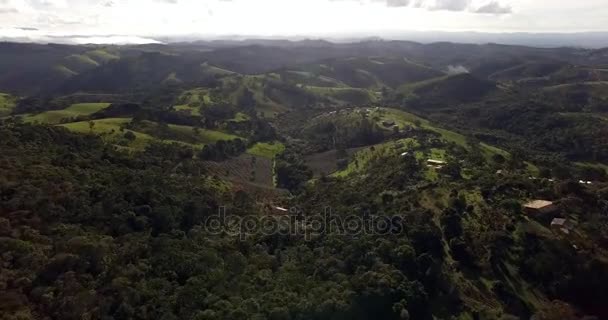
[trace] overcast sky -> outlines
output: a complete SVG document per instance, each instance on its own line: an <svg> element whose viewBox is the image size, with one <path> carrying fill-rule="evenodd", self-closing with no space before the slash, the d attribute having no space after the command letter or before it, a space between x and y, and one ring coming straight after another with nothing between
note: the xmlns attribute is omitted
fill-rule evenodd
<svg viewBox="0 0 608 320"><path fill-rule="evenodd" d="M291 36L345 36L361 34L368 35L404 31L440 30L446 31L519 32L553 32L608 31L608 0L375 0L0 0L0 38L60 39L64 36L82 35L86 42L102 41L112 34L117 42L145 41L140 38L183 35L219 36L226 35Z"/></svg>

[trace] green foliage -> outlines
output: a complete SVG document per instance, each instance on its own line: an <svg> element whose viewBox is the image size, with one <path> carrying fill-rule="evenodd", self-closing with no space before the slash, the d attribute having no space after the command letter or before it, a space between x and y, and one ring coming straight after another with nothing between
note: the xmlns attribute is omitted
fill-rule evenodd
<svg viewBox="0 0 608 320"><path fill-rule="evenodd" d="M261 142L257 143L248 149L246 153L254 155L267 158L272 159L283 152L285 150L285 146L281 143L277 141L274 142L266 143Z"/></svg>
<svg viewBox="0 0 608 320"><path fill-rule="evenodd" d="M0 93L0 117L2 117L7 116L11 114L16 103L16 98L11 96L11 95L3 93Z"/></svg>

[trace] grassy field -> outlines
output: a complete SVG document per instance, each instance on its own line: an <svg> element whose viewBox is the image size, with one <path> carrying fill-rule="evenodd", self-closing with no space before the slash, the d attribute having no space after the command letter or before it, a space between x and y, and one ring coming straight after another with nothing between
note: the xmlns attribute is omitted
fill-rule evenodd
<svg viewBox="0 0 608 320"><path fill-rule="evenodd" d="M61 123L63 119L67 119L74 118L80 116L87 116L104 109L111 105L108 103L81 103L77 104L74 104L67 108L62 110L57 110L49 111L34 115L27 115L22 119L26 122L35 122L49 124L56 124Z"/></svg>
<svg viewBox="0 0 608 320"><path fill-rule="evenodd" d="M132 149L138 150L142 150L152 141L156 139L148 134L132 131L136 138L132 142L124 138L125 133L130 130L121 131L121 127L132 121L130 118L107 118L93 121L85 121L68 123L59 125L68 129L74 132L87 134L92 133L99 135L108 142ZM95 124L91 127L90 122Z"/></svg>
<svg viewBox="0 0 608 320"><path fill-rule="evenodd" d="M200 116L201 115L199 107L195 107L188 105L177 105L173 107L176 111L180 111L188 113L190 115L196 116Z"/></svg>
<svg viewBox="0 0 608 320"><path fill-rule="evenodd" d="M233 119L229 119L228 121L238 122L242 122L250 120L250 118L248 115L241 112L238 112Z"/></svg>
<svg viewBox="0 0 608 320"><path fill-rule="evenodd" d="M370 115L370 117L379 119L377 122L380 126L383 121L393 121L401 128L408 127L428 129L441 135L444 140L455 143L464 147L466 147L466 137L458 133L433 126L430 121L427 120L410 113L395 109L387 108L381 108L377 111L373 111Z"/></svg>
<svg viewBox="0 0 608 320"><path fill-rule="evenodd" d="M256 144L247 150L247 153L253 155L265 158L272 159L276 156L284 151L286 147L282 143L278 142L264 143L261 142Z"/></svg>
<svg viewBox="0 0 608 320"><path fill-rule="evenodd" d="M189 112L190 115L199 116L201 115L201 109L204 105L208 105L214 102L213 101L208 89L202 88L196 88L190 90L184 91L180 96L178 100L179 104L173 107L177 111L184 111Z"/></svg>
<svg viewBox="0 0 608 320"><path fill-rule="evenodd" d="M209 73L220 76L225 76L235 74L235 72L224 69L211 65L210 65L206 62L202 64L201 63L201 68L202 68L204 72Z"/></svg>
<svg viewBox="0 0 608 320"><path fill-rule="evenodd" d="M167 135L163 135L159 134L160 130L158 123L147 121L140 122L134 130L124 129L127 124L131 122L131 118L107 118L90 121L83 121L60 124L60 126L64 127L72 131L85 134L92 133L100 136L110 143L136 150L142 150L150 143L154 141L169 143L175 143L191 147L197 149L201 149L205 144L214 143L220 140L233 140L241 137L218 131L202 129L195 130L195 127L169 124L163 130L169 130ZM125 134L128 130L135 135L135 139L131 141L125 138Z"/></svg>
<svg viewBox="0 0 608 320"><path fill-rule="evenodd" d="M394 121L401 129L409 127L426 129L438 133L445 141L454 143L468 149L470 147L465 136L456 132L434 126L430 121L400 110L387 108L378 108L369 113L369 117L375 120L378 125L382 127L382 122L387 121ZM413 139L404 139L375 145L373 150L366 148L358 152L353 158L357 161L352 161L345 170L339 171L333 174L335 176L346 176L367 166L367 164L372 158L401 153L417 147L417 142ZM511 156L507 151L498 148L481 142L479 146L486 160L490 161L494 155L499 154L505 157ZM420 160L429 158L439 160L446 160L445 150L434 148L425 154L419 151L415 152L416 157ZM427 176L430 180L435 180L436 174L435 169L428 169ZM529 171L532 173L539 171L533 164L528 164Z"/></svg>
<svg viewBox="0 0 608 320"><path fill-rule="evenodd" d="M88 56L86 55L81 55L75 54L73 55L67 56L65 59L68 63L73 64L81 65L82 66L95 67L99 66L99 63Z"/></svg>
<svg viewBox="0 0 608 320"><path fill-rule="evenodd" d="M599 168L604 169L608 174L608 165L599 163L595 163L579 162L575 162L574 164L579 167L584 168L584 167Z"/></svg>
<svg viewBox="0 0 608 320"><path fill-rule="evenodd" d="M10 115L14 107L16 102L16 98L8 94L2 93L0 93L0 117L6 116Z"/></svg>
<svg viewBox="0 0 608 320"><path fill-rule="evenodd" d="M77 75L78 73L70 69L65 66L61 65L58 65L54 67L54 70L58 72L63 76L67 78L70 77Z"/></svg>
<svg viewBox="0 0 608 320"><path fill-rule="evenodd" d="M434 126L430 121L409 113L399 110L387 108L382 108L378 111L374 111L370 114L372 118L379 117L378 123L380 126L383 121L392 120L401 128L409 126L416 128L417 127L433 131L441 135L443 139L449 142L452 142L463 147L468 148L467 140L465 136L456 132ZM505 157L509 157L511 155L506 151L501 149L484 143L480 143L480 147L486 159L490 159L494 154L499 154Z"/></svg>
<svg viewBox="0 0 608 320"><path fill-rule="evenodd" d="M98 62L108 62L112 60L116 60L120 58L119 56L112 53L103 49L98 49L90 51L89 51L85 54L92 59Z"/></svg>
<svg viewBox="0 0 608 320"><path fill-rule="evenodd" d="M379 100L379 96L375 92L370 90L357 88L339 87L326 87L308 86L303 87L308 91L312 93L321 97L329 98L334 100L343 101L348 103L359 104L375 103Z"/></svg>
<svg viewBox="0 0 608 320"><path fill-rule="evenodd" d="M371 160L375 158L399 154L419 146L418 142L415 139L409 138L387 142L364 148L357 148L351 158L353 159L344 170L338 171L332 174L332 176L340 177L344 177L361 170L366 167Z"/></svg>
<svg viewBox="0 0 608 320"><path fill-rule="evenodd" d="M226 140L224 141L240 138L240 137L230 134L218 131L203 129L199 129L199 134L195 133L195 127L169 124L169 129L176 133L183 135L190 136L200 144L200 148L203 144L207 144L216 142L220 140Z"/></svg>

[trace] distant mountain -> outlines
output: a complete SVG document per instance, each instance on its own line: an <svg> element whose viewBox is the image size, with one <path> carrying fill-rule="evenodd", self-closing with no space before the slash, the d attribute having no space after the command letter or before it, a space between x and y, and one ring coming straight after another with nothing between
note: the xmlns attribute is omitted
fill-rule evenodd
<svg viewBox="0 0 608 320"><path fill-rule="evenodd" d="M608 63L608 51L577 48L540 48L491 44L464 44L445 42L425 44L407 41L384 41L376 39L350 43L334 43L322 40L305 40L299 41L253 39L240 41L225 40L185 43L112 46L84 45L80 46L0 43L0 92L5 91L21 95L65 93L72 93L80 91L117 92L167 84L178 85L203 81L232 73L249 74L279 73L299 84L315 86L342 86L363 88L398 87L405 84L437 77L455 70L469 72L479 78L503 81L546 81L542 78L558 72L561 78L565 76L584 79L583 74L559 73L569 67L580 68L604 68Z"/></svg>

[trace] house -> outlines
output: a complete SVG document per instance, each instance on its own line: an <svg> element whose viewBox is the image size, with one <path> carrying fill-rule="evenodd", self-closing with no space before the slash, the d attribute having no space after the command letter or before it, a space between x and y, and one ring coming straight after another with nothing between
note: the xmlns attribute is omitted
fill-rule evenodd
<svg viewBox="0 0 608 320"><path fill-rule="evenodd" d="M447 163L447 162L439 160L429 159L427 161L427 167L433 168L439 170L443 168Z"/></svg>
<svg viewBox="0 0 608 320"><path fill-rule="evenodd" d="M527 203L523 205L524 211L528 214L546 214L555 212L559 209L558 208L557 206L553 204L553 202L545 200L534 200L532 201Z"/></svg>
<svg viewBox="0 0 608 320"><path fill-rule="evenodd" d="M428 159L427 162L427 164L432 165L445 165L448 164L444 161L440 160Z"/></svg>
<svg viewBox="0 0 608 320"><path fill-rule="evenodd" d="M565 235L569 235L573 231L575 227L575 223L570 220L562 218L554 218L551 223L551 229L556 233L560 233Z"/></svg>

